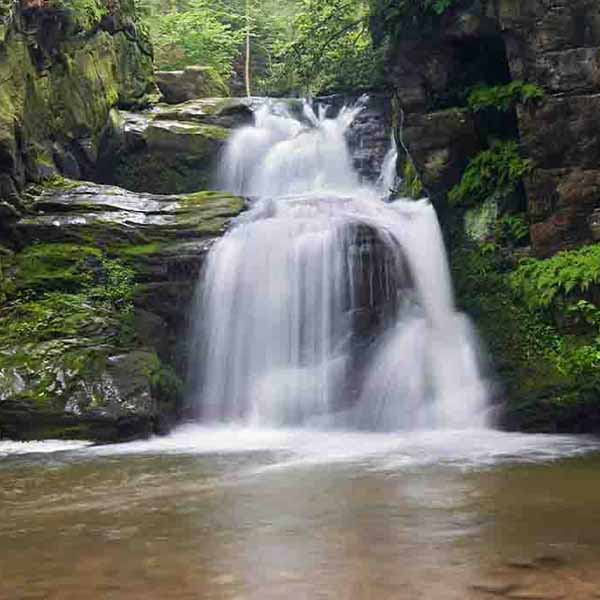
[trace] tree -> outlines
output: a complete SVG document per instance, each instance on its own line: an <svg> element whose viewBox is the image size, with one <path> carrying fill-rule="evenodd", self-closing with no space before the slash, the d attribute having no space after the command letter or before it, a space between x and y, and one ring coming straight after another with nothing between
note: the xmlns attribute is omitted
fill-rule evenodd
<svg viewBox="0 0 600 600"><path fill-rule="evenodd" d="M284 66L284 73L294 84L307 94L346 91L357 91L378 85L381 72L381 58L378 51L374 49L369 30L370 11L367 0L302 0L301 8L294 21L294 38L278 47L278 54Z"/></svg>

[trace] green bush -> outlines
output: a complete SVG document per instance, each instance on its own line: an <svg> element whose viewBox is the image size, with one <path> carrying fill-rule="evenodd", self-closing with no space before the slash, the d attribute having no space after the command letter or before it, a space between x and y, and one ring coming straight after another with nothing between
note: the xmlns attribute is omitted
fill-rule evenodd
<svg viewBox="0 0 600 600"><path fill-rule="evenodd" d="M154 44L156 66L160 69L180 69L193 64L213 67L224 78L229 79L234 59L239 55L244 35L241 25L241 16L229 15L229 21L235 21L235 27L228 21L227 16L209 0L190 0L184 10L173 10L165 14L157 15L147 14L145 22ZM150 7L146 11L150 13Z"/></svg>
<svg viewBox="0 0 600 600"><path fill-rule="evenodd" d="M524 159L520 156L517 141L502 141L494 144L491 148L480 153L470 161L460 183L450 191L448 196L450 204L455 205L474 206L490 198L506 198L516 191L518 185L524 176L530 172L533 167L532 160Z"/></svg>
<svg viewBox="0 0 600 600"><path fill-rule="evenodd" d="M452 267L460 307L474 318L493 357L495 370L507 386L508 412L522 428L538 430L552 430L567 415L561 407L568 405L572 407L583 406L591 398L597 398L600 391L600 315L597 307L586 301L574 302L560 314L575 313L589 324L585 328L568 331L559 328L550 311L536 304L523 302L521 289L515 286L516 271L512 256L491 243L466 245L462 243L452 253Z"/></svg>
<svg viewBox="0 0 600 600"><path fill-rule="evenodd" d="M523 244L529 238L529 225L527 221L526 215L520 214L505 215L498 219L495 224L493 230L493 237L497 244L507 247L515 247Z"/></svg>
<svg viewBox="0 0 600 600"><path fill-rule="evenodd" d="M600 310L595 304L584 298L592 286L600 284L600 245L593 245L576 250L562 252L549 259L544 260L528 259L522 262L510 277L511 286L518 297L523 299L530 310L551 318L554 310L568 320L572 328L580 330L578 335L564 335L559 338L558 346L550 356L561 373L573 377L581 377L598 382L600 375Z"/></svg>
<svg viewBox="0 0 600 600"><path fill-rule="evenodd" d="M495 86L478 86L471 90L468 97L468 105L475 112L490 108L503 112L507 112L517 104L527 104L540 102L544 97L544 91L538 85L527 83L517 80L505 85Z"/></svg>
<svg viewBox="0 0 600 600"><path fill-rule="evenodd" d="M533 309L545 309L550 307L558 301L565 300L571 295L581 295L586 293L592 285L600 285L600 245L592 245L575 250L560 252L551 258L544 260L528 259L523 261L511 277L511 281L513 288L525 301Z"/></svg>

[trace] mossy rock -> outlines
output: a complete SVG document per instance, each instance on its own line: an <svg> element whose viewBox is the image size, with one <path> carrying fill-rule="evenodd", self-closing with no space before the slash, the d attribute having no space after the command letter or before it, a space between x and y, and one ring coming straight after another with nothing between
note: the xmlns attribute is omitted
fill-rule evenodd
<svg viewBox="0 0 600 600"><path fill-rule="evenodd" d="M473 319L489 353L491 375L496 378L495 400L497 407L498 424L506 429L536 432L600 432L600 381L579 377L562 372L553 360L549 349L553 347L561 334L553 325L525 306L521 299L517 298L509 283L509 276L514 264L509 255L482 251L481 246L464 241L456 246L451 255L452 268L459 306Z"/></svg>
<svg viewBox="0 0 600 600"><path fill-rule="evenodd" d="M158 95L153 76L152 51L140 28L136 26L136 10L130 0L119 2L109 10L104 0L53 0L42 7L35 3L15 3L16 18L3 24L1 33L0 79L0 193L5 201L17 207L19 193L26 181L37 181L57 171L84 176L92 172L97 155L98 147L110 110L119 103L129 107L146 105ZM21 32L23 26L28 31L25 37Z"/></svg>
<svg viewBox="0 0 600 600"><path fill-rule="evenodd" d="M134 193L117 188L55 178L42 185L29 186L25 195L28 214L16 224L18 251L2 250L0 317L0 435L24 439L53 437L119 441L165 431L165 423L173 423L181 405L181 382L173 366L186 371L177 340L182 335L202 261L212 243L244 208L244 199L213 191L167 196Z"/></svg>
<svg viewBox="0 0 600 600"><path fill-rule="evenodd" d="M245 203L242 199L225 193L203 192L190 195L163 196L146 194L136 194L119 188L86 183L82 183L76 187L64 190L54 187L50 189L38 189L30 205L32 211L44 211L21 219L16 225L16 233L22 245L38 241L47 243L62 242L99 246L106 248L121 244L142 245L152 243L208 238L222 235L232 218L236 216L244 209Z"/></svg>
<svg viewBox="0 0 600 600"><path fill-rule="evenodd" d="M230 130L215 124L191 120L165 119L161 110L149 113L121 112L122 125L118 140L106 141L100 160L99 178L102 182L117 185L133 191L161 194L176 194L193 192L210 187L217 160L230 134Z"/></svg>
<svg viewBox="0 0 600 600"><path fill-rule="evenodd" d="M171 104L175 104L198 98L224 97L229 95L227 87L216 70L210 67L191 66L179 71L157 71L156 76L158 86L166 102Z"/></svg>
<svg viewBox="0 0 600 600"><path fill-rule="evenodd" d="M159 346L163 334L147 329L136 331L140 323L126 294L106 271L108 265L117 265L117 259L100 258L100 252L92 248L65 244L40 244L28 248L16 255L13 266L16 282L7 301L0 309L0 437L7 435L21 439L51 437L83 437L101 441L124 439L123 436L145 435L155 430L166 415L173 415L177 409L181 385L170 367L163 364L152 345ZM99 263L92 274L79 270L90 259ZM53 289L62 286L74 289L73 294Z"/></svg>
<svg viewBox="0 0 600 600"><path fill-rule="evenodd" d="M79 340L80 346L76 347L72 341L56 340L51 343L23 349L29 353L26 361L13 357L14 366L8 367L0 354L0 438L9 435L15 439L79 438L101 441L120 441L149 435L157 430L167 414L174 412L176 396L180 391L180 384L171 370L163 367L155 353L141 349L118 354L115 349L90 346L89 341Z"/></svg>

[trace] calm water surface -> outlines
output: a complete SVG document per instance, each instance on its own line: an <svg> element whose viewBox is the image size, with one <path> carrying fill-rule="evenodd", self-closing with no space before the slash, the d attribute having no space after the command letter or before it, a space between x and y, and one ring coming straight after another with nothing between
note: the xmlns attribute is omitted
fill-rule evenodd
<svg viewBox="0 0 600 600"><path fill-rule="evenodd" d="M99 599L263 599L462 599L507 598L536 600L600 598L600 457L597 441L588 438L528 436L479 431L402 434L313 433L301 431L206 430L188 427L170 438L109 447L72 447L0 443L0 599L92 600Z"/></svg>

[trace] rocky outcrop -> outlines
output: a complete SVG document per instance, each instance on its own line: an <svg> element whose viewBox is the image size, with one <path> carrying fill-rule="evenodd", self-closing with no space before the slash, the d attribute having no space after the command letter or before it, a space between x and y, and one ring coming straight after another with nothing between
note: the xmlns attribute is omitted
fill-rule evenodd
<svg viewBox="0 0 600 600"><path fill-rule="evenodd" d="M372 25L376 37L389 42L388 67L400 144L400 165L414 165L426 190L440 212L450 248L457 302L474 320L490 353L490 370L497 382L494 391L498 404L498 424L509 429L551 432L597 432L599 428L597 361L597 322L590 315L596 315L600 304L591 284L579 289L569 283L558 295L553 308L525 300L517 278L525 258L547 259L560 252L600 241L600 132L596 117L599 102L600 2L593 0L454 0L441 16L426 11L420 3L404 3L405 13L382 14ZM576 266L575 251L558 257L567 272L571 261L581 277L595 279L594 257L587 267ZM538 96L535 101L519 96L502 105L502 93L526 86ZM544 270L547 284L558 286L562 275L544 260L532 263ZM510 168L525 174L522 185L515 178L506 187L498 173L510 181ZM485 101L469 105L469 93L478 85ZM576 316L578 302L589 311L588 317ZM503 159L498 149L513 147L511 157ZM463 179L467 162L477 157ZM447 193L460 182L450 199Z"/></svg>
<svg viewBox="0 0 600 600"><path fill-rule="evenodd" d="M97 179L104 183L119 185L130 190L163 194L168 193L187 193L211 187L218 159L225 144L231 133L230 129L253 121L252 102L238 99L211 98L195 100L172 106L160 104L147 111L139 112L122 111L113 113L112 126L101 147Z"/></svg>
<svg viewBox="0 0 600 600"><path fill-rule="evenodd" d="M89 177L97 156L99 143L107 126L109 112L113 106L132 107L144 105L157 96L152 69L152 47L139 26L133 0L114 2L95 0L83 3L20 0L0 3L0 223L16 217L21 209L19 195L27 181L38 181L54 173L63 173L75 177Z"/></svg>
<svg viewBox="0 0 600 600"><path fill-rule="evenodd" d="M228 89L218 73L212 67L191 66L179 71L160 71L156 72L157 83L165 102L173 105L200 98L211 98L228 96Z"/></svg>
<svg viewBox="0 0 600 600"><path fill-rule="evenodd" d="M467 158L485 145L488 133L477 118L468 112L439 113L449 107L464 106L466 90L476 83L495 85L520 80L539 85L546 93L545 101L538 106L520 107L515 118L524 157L533 159L535 168L526 181L527 209L530 217L532 245L535 254L542 257L593 241L594 211L600 208L600 151L596 118L600 88L597 57L600 46L599 7L597 2L589 0L560 0L550 3L540 0L465 0L458 2L439 19L431 19L417 26L412 21L397 39L390 57L390 71L399 107L404 113L406 127L404 139L424 180L432 194L441 196L458 181ZM421 151L422 140L428 140L426 152ZM508 120L505 129L512 127Z"/></svg>
<svg viewBox="0 0 600 600"><path fill-rule="evenodd" d="M205 192L180 196L145 195L95 184L60 181L44 187L29 187L23 196L27 214L15 223L13 244L17 251L4 253L0 260L0 293L3 301L0 311L0 436L22 439L54 437L84 438L102 441L130 439L166 430L181 410L181 383L187 369L185 335L187 318L197 279L206 252L244 206L243 200L224 194Z"/></svg>

